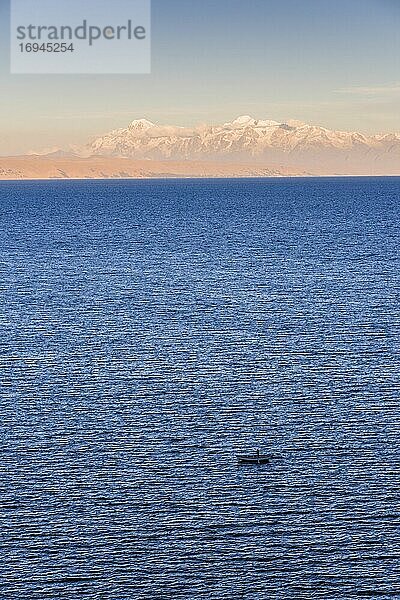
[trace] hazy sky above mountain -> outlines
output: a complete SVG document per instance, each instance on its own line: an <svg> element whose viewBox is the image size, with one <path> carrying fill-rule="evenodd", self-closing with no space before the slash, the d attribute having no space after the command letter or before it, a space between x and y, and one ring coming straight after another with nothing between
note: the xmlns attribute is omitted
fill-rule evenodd
<svg viewBox="0 0 400 600"><path fill-rule="evenodd" d="M12 154L40 148L85 142L87 138L127 124L131 120L142 117L162 123L189 125L205 122L221 123L243 114L274 120L298 119L330 128L368 132L400 131L400 0L218 0L191 2L185 0L152 0L152 75L50 76L9 74L8 28L9 12L7 0L0 0L1 37L0 72L0 154Z"/></svg>

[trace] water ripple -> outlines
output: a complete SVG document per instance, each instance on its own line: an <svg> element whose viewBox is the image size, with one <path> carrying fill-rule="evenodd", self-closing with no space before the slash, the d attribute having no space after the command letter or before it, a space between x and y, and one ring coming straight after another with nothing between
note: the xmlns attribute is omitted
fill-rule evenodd
<svg viewBox="0 0 400 600"><path fill-rule="evenodd" d="M6 600L79 600L169 600L342 600L400 598L399 467L400 314L399 307L399 179L357 179L329 180L1 183L0 278L1 457L0 480L1 547L0 597ZM235 454L257 446L275 454L268 466L238 466Z"/></svg>

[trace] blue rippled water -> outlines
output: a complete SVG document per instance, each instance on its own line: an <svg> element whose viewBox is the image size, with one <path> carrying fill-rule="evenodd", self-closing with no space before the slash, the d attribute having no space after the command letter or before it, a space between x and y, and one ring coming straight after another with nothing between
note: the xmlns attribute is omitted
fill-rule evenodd
<svg viewBox="0 0 400 600"><path fill-rule="evenodd" d="M0 312L1 420L0 495L1 531L0 597L5 600L243 600L271 600L400 598L400 415L400 256L400 178L191 181L17 182L0 184ZM268 466L238 467L235 454L257 447L277 455Z"/></svg>

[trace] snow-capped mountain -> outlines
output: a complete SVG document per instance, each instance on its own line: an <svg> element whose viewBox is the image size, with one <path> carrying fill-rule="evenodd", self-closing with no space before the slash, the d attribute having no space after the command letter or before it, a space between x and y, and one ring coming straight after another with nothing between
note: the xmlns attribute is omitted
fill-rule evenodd
<svg viewBox="0 0 400 600"><path fill-rule="evenodd" d="M221 125L205 125L193 128L159 125L145 119L134 120L125 128L117 129L95 139L87 145L85 151L85 155L122 157L138 159L213 160L233 160L258 162L307 169L312 172L335 173L400 173L400 134L366 135L356 132L334 131L320 126L310 125L297 121L278 122L273 120L258 120L246 115Z"/></svg>

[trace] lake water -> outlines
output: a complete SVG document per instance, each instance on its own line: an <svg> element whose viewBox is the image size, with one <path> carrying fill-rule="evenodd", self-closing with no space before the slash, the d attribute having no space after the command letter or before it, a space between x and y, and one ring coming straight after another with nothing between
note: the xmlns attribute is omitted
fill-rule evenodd
<svg viewBox="0 0 400 600"><path fill-rule="evenodd" d="M0 183L0 418L1 424L0 505L1 523L0 598L6 600L280 600L400 598L400 219L400 178L348 179L20 182ZM235 454L258 447L276 455L268 466L238 467Z"/></svg>

